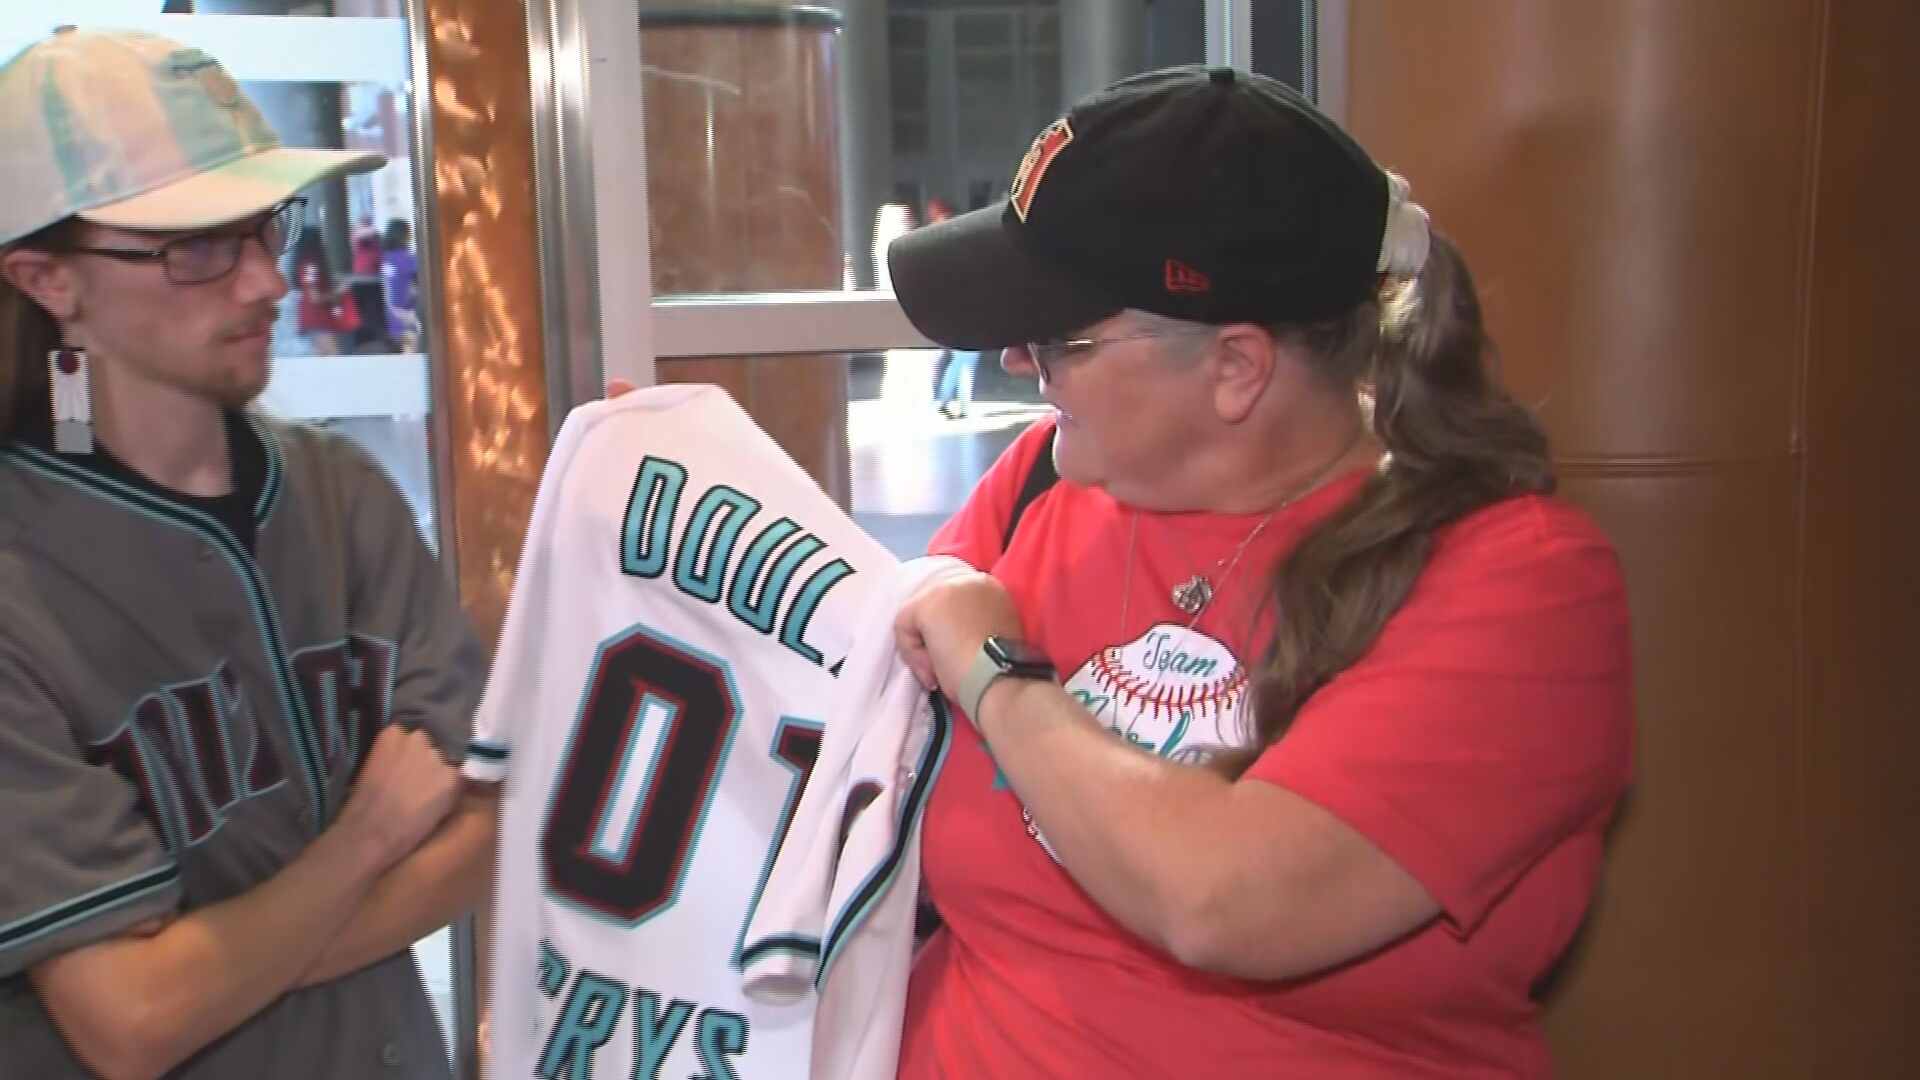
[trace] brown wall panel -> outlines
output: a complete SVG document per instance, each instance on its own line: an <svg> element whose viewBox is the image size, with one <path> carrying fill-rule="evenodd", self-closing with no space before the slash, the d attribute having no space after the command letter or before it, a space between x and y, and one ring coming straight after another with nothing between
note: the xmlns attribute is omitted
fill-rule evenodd
<svg viewBox="0 0 1920 1080"><path fill-rule="evenodd" d="M1801 744L1792 706L1798 692L1793 634L1796 609L1795 463L1781 461L1659 476L1596 475L1581 469L1566 477L1562 493L1588 511L1616 542L1630 583L1639 697L1635 787L1615 825L1608 863L1592 918L1558 980L1549 1029L1565 1080L1631 1077L1790 1077L1807 1039L1801 883L1806 871L1798 797Z"/></svg>
<svg viewBox="0 0 1920 1080"><path fill-rule="evenodd" d="M1437 224L1460 240L1483 286L1516 392L1543 409L1561 452L1745 459L1783 452L1795 386L1794 341L1783 322L1800 302L1812 82L1818 63L1817 4L1802 0L1745 0L1735 3L1493 3L1410 5L1393 0L1354 1L1349 124L1383 163L1410 176L1415 196L1435 210Z"/></svg>
<svg viewBox="0 0 1920 1080"><path fill-rule="evenodd" d="M1830 5L1808 327L1806 538L1806 790L1810 847L1810 929L1814 1055L1824 1077L1920 1076L1920 850L1920 463L1920 353L1912 330L1920 282L1920 142L1912 110L1920 98L1920 3L1850 0Z"/></svg>
<svg viewBox="0 0 1920 1080"><path fill-rule="evenodd" d="M1920 149L1909 114L1920 97L1920 6L1910 0L1415 4L1391 0L1351 0L1348 123L1383 162L1403 172L1474 266L1503 355L1503 378L1548 421L1573 499L1591 511L1618 543L1632 589L1639 702L1638 772L1591 923L1552 984L1547 1017L1565 1078L1910 1078L1920 1074L1920 596L1920 365L1908 315L1920 290Z"/></svg>

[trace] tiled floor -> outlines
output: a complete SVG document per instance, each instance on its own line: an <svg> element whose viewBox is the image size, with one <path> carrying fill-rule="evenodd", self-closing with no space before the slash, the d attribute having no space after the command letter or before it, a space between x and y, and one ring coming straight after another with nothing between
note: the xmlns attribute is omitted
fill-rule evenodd
<svg viewBox="0 0 1920 1080"><path fill-rule="evenodd" d="M918 351L889 353L884 377L878 360L856 361L852 377L848 432L852 451L852 511L860 525L901 558L921 554L934 531L962 504L974 483L1013 438L1046 410L1029 380L1013 380L983 358L978 372L974 406L963 419L947 419L934 410L930 397L932 358Z"/></svg>

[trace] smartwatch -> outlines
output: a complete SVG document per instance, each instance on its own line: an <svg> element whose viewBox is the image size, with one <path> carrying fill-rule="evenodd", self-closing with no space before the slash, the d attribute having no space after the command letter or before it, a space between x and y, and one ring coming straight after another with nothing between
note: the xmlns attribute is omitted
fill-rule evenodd
<svg viewBox="0 0 1920 1080"><path fill-rule="evenodd" d="M1000 678L1015 678L1054 682L1058 679L1056 669L1046 656L1027 642L1013 638L990 636L985 640L979 653L961 679L957 689L956 702L978 727L978 707L988 688Z"/></svg>

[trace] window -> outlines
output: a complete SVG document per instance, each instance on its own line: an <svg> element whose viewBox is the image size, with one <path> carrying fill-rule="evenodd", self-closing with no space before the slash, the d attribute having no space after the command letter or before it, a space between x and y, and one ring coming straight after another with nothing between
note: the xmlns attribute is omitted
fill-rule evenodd
<svg viewBox="0 0 1920 1080"><path fill-rule="evenodd" d="M559 103L580 96L643 99L641 115L589 112L590 148L554 161L542 189L554 263L597 270L600 310L569 298L548 338L557 356L578 340L601 341L605 371L641 379L722 381L766 422L755 396L841 401L845 427L803 461L899 554L915 554L1006 442L1046 409L1032 384L1000 373L996 357L950 356L918 339L890 297L883 261L887 239L944 212L966 212L1001 199L1030 140L1073 100L1127 73L1198 59L1213 16L1228 13L1235 0L849 0L837 8L729 4L725 13L690 5L642 4L636 28L621 5L588 0L535 0L536 24L557 28L547 48ZM596 195L591 225L568 215L561 175L588 175L621 195ZM582 40L592 40L594 56L637 56L630 75L597 63L589 74L567 66ZM574 112L536 117L537 137L559 143ZM635 207L633 175L643 159L645 200ZM571 377L576 388L598 383L598 369ZM609 297L640 297L651 305L612 304ZM632 236L634 243L607 245L608 235Z"/></svg>

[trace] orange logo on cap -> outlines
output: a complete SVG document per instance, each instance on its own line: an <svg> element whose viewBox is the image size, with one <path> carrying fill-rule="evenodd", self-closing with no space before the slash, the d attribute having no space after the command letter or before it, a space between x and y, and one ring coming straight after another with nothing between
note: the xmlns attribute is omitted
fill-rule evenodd
<svg viewBox="0 0 1920 1080"><path fill-rule="evenodd" d="M1039 183L1050 164L1073 139L1074 135L1067 120L1063 118L1054 122L1037 137L1023 159L1015 177L1010 198L1011 205L1021 220L1026 221Z"/></svg>
<svg viewBox="0 0 1920 1080"><path fill-rule="evenodd" d="M1207 276L1191 266L1174 259L1167 259L1165 266L1165 287L1168 292L1204 293L1211 291L1211 282Z"/></svg>

